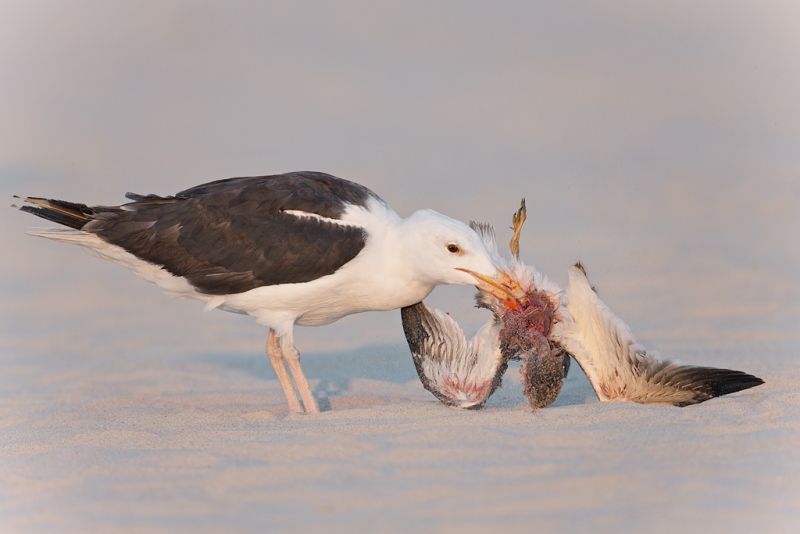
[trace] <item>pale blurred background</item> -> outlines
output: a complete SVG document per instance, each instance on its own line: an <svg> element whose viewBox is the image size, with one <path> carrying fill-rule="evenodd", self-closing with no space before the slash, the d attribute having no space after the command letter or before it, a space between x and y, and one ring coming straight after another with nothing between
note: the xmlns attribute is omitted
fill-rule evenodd
<svg viewBox="0 0 800 534"><path fill-rule="evenodd" d="M506 243L511 214L524 196L530 210L521 245L523 258L562 284L572 261L583 260L606 302L646 340L658 340L662 352L796 341L800 324L800 2L641 2L202 2L0 1L0 191L9 205L13 194L50 197L93 204L121 204L125 192L171 194L196 184L227 177L315 169L362 183L378 193L403 216L425 206L462 220L489 221ZM216 311L204 314L200 303L171 300L124 268L94 259L76 248L26 236L27 229L48 224L7 207L1 211L0 348L8 362L43 354L94 359L186 354L259 354L268 333L249 318ZM298 346L306 352L404 344L398 311L358 315L319 329L299 329ZM429 302L450 310L470 334L486 317L472 308L471 288L439 288Z"/></svg>
<svg viewBox="0 0 800 534"><path fill-rule="evenodd" d="M555 406L531 414L514 371L484 410L466 412L445 408L419 386L396 311L356 315L329 326L296 332L307 375L325 412L317 416L287 416L282 394L263 352L267 331L248 317L203 309L198 302L172 300L127 270L65 245L25 235L28 228L50 224L8 207L0 211L0 532L490 532L503 525L509 531L675 532L796 532L800 513L800 63L800 1L586 2L348 2L0 1L0 191L8 206L27 194L97 204L119 204L127 191L168 195L193 185L227 177L316 169L359 182L375 190L403 216L425 206L460 219L492 222L505 248L511 215L525 196L530 213L521 241L522 257L563 285L568 265L581 258L601 296L647 347L687 363L739 369L765 378L765 386L689 408L599 402L575 365ZM487 317L472 303L473 288L437 288L427 302L450 311L470 335Z"/></svg>

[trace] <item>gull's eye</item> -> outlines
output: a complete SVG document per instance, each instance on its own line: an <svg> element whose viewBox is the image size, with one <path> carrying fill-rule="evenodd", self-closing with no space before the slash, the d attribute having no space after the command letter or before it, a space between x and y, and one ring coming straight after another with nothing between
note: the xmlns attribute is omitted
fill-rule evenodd
<svg viewBox="0 0 800 534"><path fill-rule="evenodd" d="M460 254L461 250L459 246L455 244L448 244L447 246L447 250L451 253L456 254Z"/></svg>

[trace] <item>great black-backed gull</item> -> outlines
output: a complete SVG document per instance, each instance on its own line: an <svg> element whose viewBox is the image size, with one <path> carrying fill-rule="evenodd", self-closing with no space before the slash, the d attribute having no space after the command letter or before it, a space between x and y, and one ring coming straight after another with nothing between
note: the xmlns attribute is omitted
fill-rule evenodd
<svg viewBox="0 0 800 534"><path fill-rule="evenodd" d="M21 209L70 228L30 232L34 235L83 246L94 255L124 265L173 296L205 301L207 310L218 308L255 317L257 322L270 328L266 350L292 412L303 411L286 368L291 372L307 413L320 411L303 372L293 336L294 325L313 326L328 324L350 314L373 310L391 310L419 302L440 284L476 285L475 273L488 279L496 276L496 267L480 236L465 224L430 210L421 210L404 219L368 188L324 173L296 172L280 175L226 179L200 185L169 196L125 194L133 202L113 207L87 205L57 200L29 197Z"/></svg>
<svg viewBox="0 0 800 534"><path fill-rule="evenodd" d="M549 405L557 398L568 370L570 354L579 363L600 401L622 400L643 403L666 403L678 406L686 406L763 384L761 379L740 371L683 365L658 358L636 342L630 328L602 302L589 282L585 268L578 262L569 269L569 286L565 292L533 268L518 260L518 239L524 215L524 203L514 220L514 236L511 246L516 258L504 262L496 278L475 274L479 281L478 306L490 309L494 315L469 342L452 317L438 310L431 311L423 302L401 309L404 331L420 378L424 387L446 404L466 408L479 407L499 387L510 360L520 360L524 393L534 409ZM489 225L475 224L497 264L501 265L493 230Z"/></svg>

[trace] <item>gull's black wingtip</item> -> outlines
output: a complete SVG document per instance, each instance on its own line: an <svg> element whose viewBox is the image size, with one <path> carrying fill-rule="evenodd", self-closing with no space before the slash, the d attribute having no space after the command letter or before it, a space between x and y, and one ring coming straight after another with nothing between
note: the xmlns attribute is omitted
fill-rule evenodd
<svg viewBox="0 0 800 534"><path fill-rule="evenodd" d="M74 229L81 230L95 213L95 209L82 204L53 199L48 199L36 197L26 197L24 201L34 206L24 205L17 209Z"/></svg>

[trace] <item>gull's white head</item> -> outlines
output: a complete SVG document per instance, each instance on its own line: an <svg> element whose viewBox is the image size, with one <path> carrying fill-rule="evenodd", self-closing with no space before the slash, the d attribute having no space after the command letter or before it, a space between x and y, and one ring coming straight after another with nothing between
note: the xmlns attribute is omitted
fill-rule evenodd
<svg viewBox="0 0 800 534"><path fill-rule="evenodd" d="M406 257L411 258L417 278L432 286L444 284L477 285L475 274L489 278L496 277L497 266L480 235L466 224L428 209L417 211L402 222Z"/></svg>

